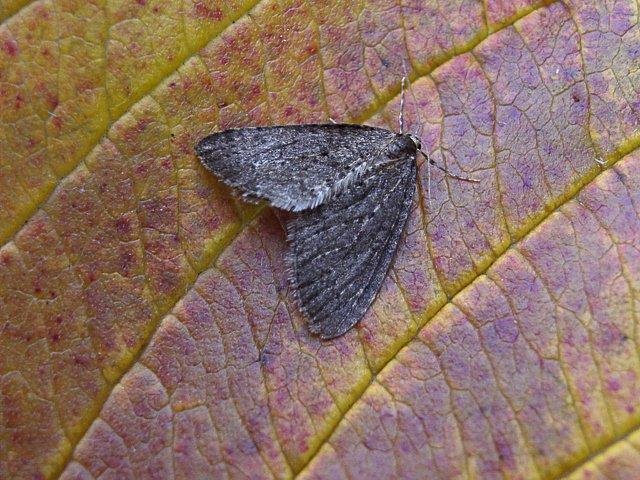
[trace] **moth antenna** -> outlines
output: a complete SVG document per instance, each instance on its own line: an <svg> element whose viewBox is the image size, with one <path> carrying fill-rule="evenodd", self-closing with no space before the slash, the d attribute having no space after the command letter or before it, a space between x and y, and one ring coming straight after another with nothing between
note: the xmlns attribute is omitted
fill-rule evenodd
<svg viewBox="0 0 640 480"><path fill-rule="evenodd" d="M401 94L400 105L399 120L400 134L404 134L404 114L405 92L405 85L407 81L406 73L402 78L401 83Z"/></svg>
<svg viewBox="0 0 640 480"><path fill-rule="evenodd" d="M404 110L405 94L405 90L409 89L408 90L410 94L413 99L414 106L416 107L417 116L420 123L419 125L416 125L412 132L415 137L419 138L422 127L422 123L420 120L420 111L417 104L417 100L411 84L408 80L408 75L405 61L403 58L402 62L404 75L402 79L401 98L400 118L401 124L401 132L399 133L404 133Z"/></svg>
<svg viewBox="0 0 640 480"><path fill-rule="evenodd" d="M427 161L429 165L433 165L434 166L443 172L448 176L455 179L479 184L480 180L470 177L463 176L455 174L451 172L442 166L437 164L434 160L429 157L427 153L420 149L420 152L424 157Z"/></svg>
<svg viewBox="0 0 640 480"><path fill-rule="evenodd" d="M424 157L427 161L427 192L428 196L427 198L429 207L430 205L431 207L431 163L429 157ZM421 152L424 156L424 154L421 150Z"/></svg>

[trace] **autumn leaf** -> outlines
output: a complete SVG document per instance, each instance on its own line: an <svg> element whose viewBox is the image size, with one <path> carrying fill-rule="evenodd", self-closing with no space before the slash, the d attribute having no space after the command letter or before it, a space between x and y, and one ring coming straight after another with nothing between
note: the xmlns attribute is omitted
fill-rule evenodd
<svg viewBox="0 0 640 480"><path fill-rule="evenodd" d="M305 1L9 0L0 5L0 323L0 478L411 478L640 479L640 355L638 334L640 278L640 36L637 2L468 0L383 2ZM273 210L242 205L198 164L192 146L205 135L228 127L337 121L396 127L403 64L412 80L406 103L407 121L435 160L455 173L475 176L481 183L459 182L421 164L418 195L393 266L374 305L358 326L339 339L323 342L310 335L286 285L283 230Z"/></svg>

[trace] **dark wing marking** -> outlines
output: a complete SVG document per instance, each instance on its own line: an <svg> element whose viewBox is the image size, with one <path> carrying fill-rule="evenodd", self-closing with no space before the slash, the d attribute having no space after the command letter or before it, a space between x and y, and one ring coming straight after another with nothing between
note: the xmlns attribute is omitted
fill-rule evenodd
<svg viewBox="0 0 640 480"><path fill-rule="evenodd" d="M284 210L297 211L315 207L323 203L385 159L383 150L392 141L396 134L387 130L367 126L338 124L320 125L298 125L246 128L223 131L206 137L197 144L196 150L204 166L213 173L224 183L238 190L247 200L266 200L273 206Z"/></svg>
<svg viewBox="0 0 640 480"><path fill-rule="evenodd" d="M373 301L385 277L397 248L398 242L407 219L416 185L416 164L414 155L384 166L318 208L302 212L292 217L287 224L287 234L291 247L288 259L292 283L299 307L308 318L310 330L326 339L335 337L344 333L360 320Z"/></svg>

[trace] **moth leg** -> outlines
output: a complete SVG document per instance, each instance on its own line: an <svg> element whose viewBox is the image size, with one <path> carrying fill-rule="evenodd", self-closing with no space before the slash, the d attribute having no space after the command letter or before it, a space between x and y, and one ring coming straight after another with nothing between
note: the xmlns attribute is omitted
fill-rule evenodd
<svg viewBox="0 0 640 480"><path fill-rule="evenodd" d="M463 176L455 174L451 172L442 166L437 164L434 160L429 157L427 153L420 149L420 152L424 157L427 161L429 165L433 165L434 166L443 172L448 176L462 181L466 181L474 183L478 183L481 182L477 179L470 177Z"/></svg>

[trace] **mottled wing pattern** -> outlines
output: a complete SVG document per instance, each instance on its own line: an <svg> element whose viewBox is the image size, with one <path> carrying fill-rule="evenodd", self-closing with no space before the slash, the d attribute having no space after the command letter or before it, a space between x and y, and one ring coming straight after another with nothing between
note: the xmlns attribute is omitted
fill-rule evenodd
<svg viewBox="0 0 640 480"><path fill-rule="evenodd" d="M294 291L301 310L308 317L311 331L326 339L341 335L354 325L364 314L374 299L387 273L409 213L416 184L416 164L414 155L379 168L374 174L368 175L359 182L316 209L304 211L292 217L287 224L287 234L291 250L288 259Z"/></svg>
<svg viewBox="0 0 640 480"><path fill-rule="evenodd" d="M396 135L387 130L367 126L340 124L298 125L246 128L223 131L206 137L195 146L202 163L224 183L238 190L244 198L252 201L265 200L273 206L284 210L297 211L315 207L328 200L375 166L385 148Z"/></svg>

